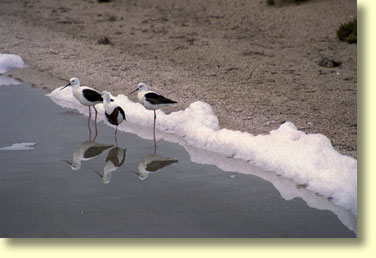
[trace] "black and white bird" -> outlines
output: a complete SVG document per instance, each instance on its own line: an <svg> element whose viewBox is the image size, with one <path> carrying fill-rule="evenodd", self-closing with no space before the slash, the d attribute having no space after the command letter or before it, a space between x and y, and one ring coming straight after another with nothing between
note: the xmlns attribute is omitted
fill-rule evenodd
<svg viewBox="0 0 376 258"><path fill-rule="evenodd" d="M97 119L97 111L95 107L96 103L97 104L103 103L103 100L101 92L87 86L80 86L80 80L77 78L71 78L69 83L65 86L60 89L61 90L69 86L73 87L72 88L72 93L75 98L83 105L88 106L89 110L89 120L90 122L91 114L91 108L90 108L92 105L95 111L95 123Z"/></svg>
<svg viewBox="0 0 376 258"><path fill-rule="evenodd" d="M154 112L154 128L153 126L154 132L154 139L155 137L156 115L156 110L164 107L169 105L177 103L177 102L167 98L153 91L148 90L147 85L144 83L139 83L137 89L132 92L131 93L131 94L135 92L135 91L139 91L138 94L138 100L146 109L155 111Z"/></svg>
<svg viewBox="0 0 376 258"><path fill-rule="evenodd" d="M117 129L118 125L125 121L126 119L124 110L119 106L113 103L110 103L113 101L109 92L105 91L103 91L102 95L103 99L103 103L105 111L105 115L109 123L116 126L115 134L115 138L116 140Z"/></svg>

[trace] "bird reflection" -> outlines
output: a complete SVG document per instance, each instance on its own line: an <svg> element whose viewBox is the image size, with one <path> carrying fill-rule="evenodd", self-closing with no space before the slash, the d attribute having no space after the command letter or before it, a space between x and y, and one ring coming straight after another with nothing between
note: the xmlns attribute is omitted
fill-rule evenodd
<svg viewBox="0 0 376 258"><path fill-rule="evenodd" d="M124 149L117 147L113 147L108 153L108 154L105 161L105 165L103 171L103 175L99 174L101 173L96 172L102 179L103 183L106 184L110 183L111 179L111 173L115 171L121 166L125 163L126 157L126 149Z"/></svg>
<svg viewBox="0 0 376 258"><path fill-rule="evenodd" d="M139 177L140 180L144 180L148 178L149 174L157 173L158 172L167 166L168 166L174 163L178 162L178 160L167 157L164 157L159 155L155 153L151 154L149 154L145 156L138 166L138 172L135 172Z"/></svg>
<svg viewBox="0 0 376 258"><path fill-rule="evenodd" d="M113 145L103 144L92 141L85 141L74 151L72 159L72 162L65 160L69 165L71 165L72 170L79 170L81 166L81 162L90 160L101 154L104 151L112 147L113 147Z"/></svg>

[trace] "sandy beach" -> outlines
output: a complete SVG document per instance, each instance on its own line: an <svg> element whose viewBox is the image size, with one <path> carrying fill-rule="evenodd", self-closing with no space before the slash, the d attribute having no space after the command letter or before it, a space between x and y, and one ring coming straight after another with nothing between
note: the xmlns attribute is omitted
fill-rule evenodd
<svg viewBox="0 0 376 258"><path fill-rule="evenodd" d="M29 68L8 72L11 76L21 78L49 91L63 85L72 77L78 77L83 84L102 90L108 90L115 94L128 94L141 82L145 82L153 89L179 102L175 107L169 108L167 112L184 109L197 99L209 103L218 117L222 127L234 130L246 131L255 135L268 133L285 121L290 121L306 133L322 133L330 139L337 150L344 154L357 158L357 45L339 41L335 36L339 25L354 19L357 11L356 0L311 0L299 4L267 5L265 1L199 1L191 0L183 1L161 0L122 1L116 0L104 4L93 0L78 1L36 0L1 1L0 16L0 52L20 55ZM324 57L341 63L339 67L325 67L318 65ZM131 97L136 102L136 94Z"/></svg>

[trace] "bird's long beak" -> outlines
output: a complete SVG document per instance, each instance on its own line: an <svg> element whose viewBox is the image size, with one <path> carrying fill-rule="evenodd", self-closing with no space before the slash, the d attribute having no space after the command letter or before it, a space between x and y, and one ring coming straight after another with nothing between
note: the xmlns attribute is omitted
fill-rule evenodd
<svg viewBox="0 0 376 258"><path fill-rule="evenodd" d="M71 84L70 81L67 85L60 89L61 90L62 90L68 86L72 85Z"/></svg>
<svg viewBox="0 0 376 258"><path fill-rule="evenodd" d="M138 90L140 90L138 88L136 89L129 94L131 94L137 91Z"/></svg>

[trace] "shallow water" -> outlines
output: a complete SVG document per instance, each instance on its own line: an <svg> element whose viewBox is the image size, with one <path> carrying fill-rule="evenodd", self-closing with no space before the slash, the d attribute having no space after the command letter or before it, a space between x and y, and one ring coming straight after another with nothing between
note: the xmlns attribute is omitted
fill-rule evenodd
<svg viewBox="0 0 376 258"><path fill-rule="evenodd" d="M195 157L180 145L162 140L157 141L157 154L177 161L154 173L140 173L139 166L146 157L154 152L153 141L143 139L132 133L118 132L118 149L115 148L114 128L106 125L102 122L98 123L98 135L95 140L98 145L91 149L91 159L82 161L80 166L76 165L71 168L74 154L80 148L88 147L89 134L87 118L69 109L63 109L54 103L39 89L33 89L27 84L13 86L0 87L0 148L17 143L35 143L30 150L0 151L0 237L355 237L355 233L342 223L333 212L309 207L301 198L285 199L275 187L275 182L250 174L231 172L231 167L223 170L213 165L204 165L203 154ZM125 162L112 173L106 173L115 167L109 163L121 164L113 159L125 157ZM91 120L92 139L95 133L94 124ZM258 170L257 175L269 172ZM229 159L228 165L236 161Z"/></svg>

